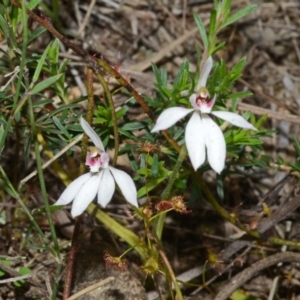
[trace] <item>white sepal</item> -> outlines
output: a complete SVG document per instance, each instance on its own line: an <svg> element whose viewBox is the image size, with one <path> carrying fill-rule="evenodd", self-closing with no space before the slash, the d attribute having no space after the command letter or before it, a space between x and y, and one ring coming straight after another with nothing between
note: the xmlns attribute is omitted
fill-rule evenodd
<svg viewBox="0 0 300 300"><path fill-rule="evenodd" d="M223 170L225 165L226 151L226 145L224 137L222 132L218 125L207 115L203 114L202 117L202 123L204 128L205 142L207 150L207 155L208 161L210 165L215 172L219 173Z"/></svg>
<svg viewBox="0 0 300 300"><path fill-rule="evenodd" d="M95 198L98 191L99 183L101 179L103 171L92 175L90 179L87 181L85 183L81 188L75 198L73 202L71 213L74 218L77 216L82 214L83 212L87 207Z"/></svg>
<svg viewBox="0 0 300 300"><path fill-rule="evenodd" d="M97 202L104 208L106 207L109 202L112 198L112 196L115 190L115 182L113 177L109 169L105 169L103 172L103 176L102 177L99 186Z"/></svg>
<svg viewBox="0 0 300 300"><path fill-rule="evenodd" d="M102 151L105 152L105 150L102 142L100 138L97 134L85 120L82 116L80 119L80 123L84 131L89 137L97 148L98 148Z"/></svg>
<svg viewBox="0 0 300 300"><path fill-rule="evenodd" d="M124 197L128 202L134 206L138 207L137 196L137 191L134 183L131 177L126 173L125 172L112 167L108 167L111 172L118 186Z"/></svg>
<svg viewBox="0 0 300 300"><path fill-rule="evenodd" d="M188 153L192 164L195 170L197 170L205 161L205 140L203 132L203 128L202 121L198 112L194 112L191 117L187 124L185 132L185 140Z"/></svg>
<svg viewBox="0 0 300 300"><path fill-rule="evenodd" d="M194 110L192 109L188 109L180 107L172 107L174 108L169 108L163 111L158 118L155 125L151 131L152 132L156 132L162 130L164 130L172 126L178 121L184 117L188 114Z"/></svg>

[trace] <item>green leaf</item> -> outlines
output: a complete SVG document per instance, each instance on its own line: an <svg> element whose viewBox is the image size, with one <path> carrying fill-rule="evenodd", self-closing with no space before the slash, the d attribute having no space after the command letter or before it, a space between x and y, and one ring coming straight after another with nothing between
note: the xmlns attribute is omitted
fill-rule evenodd
<svg viewBox="0 0 300 300"><path fill-rule="evenodd" d="M253 4L241 9L229 17L224 24L223 23L221 28L223 28L233 23L247 15L254 11L258 6L259 5Z"/></svg>
<svg viewBox="0 0 300 300"><path fill-rule="evenodd" d="M220 43L216 46L214 48L212 52L213 53L209 53L212 55L221 50L225 49L225 44L226 46L225 42L222 42Z"/></svg>
<svg viewBox="0 0 300 300"><path fill-rule="evenodd" d="M0 13L0 27L2 30L4 34L4 36L9 37L10 35L10 31L7 23L2 15Z"/></svg>
<svg viewBox="0 0 300 300"><path fill-rule="evenodd" d="M253 296L247 292L241 289L237 290L230 296L230 299L235 300L260 300L262 299L254 296Z"/></svg>
<svg viewBox="0 0 300 300"><path fill-rule="evenodd" d="M130 230L126 228L109 216L104 212L98 208L97 208L95 216L98 221L102 223L112 231L118 236L130 245L131 246L136 248L134 249L138 252L142 259L145 259L145 255L146 256L144 247L141 244L140 238L136 235ZM94 213L96 208L96 205L92 203L93 204L90 204L87 210L90 213Z"/></svg>
<svg viewBox="0 0 300 300"><path fill-rule="evenodd" d="M152 190L167 178L161 177L158 178L150 180L148 180L146 185L139 189L138 194L137 192L137 197L140 198L144 196L149 192Z"/></svg>
<svg viewBox="0 0 300 300"><path fill-rule="evenodd" d="M21 267L19 271L20 275L26 275L31 274L31 270L27 267ZM16 287L20 287L24 285L25 281L26 280L20 280L16 281L13 283Z"/></svg>
<svg viewBox="0 0 300 300"><path fill-rule="evenodd" d="M204 47L207 47L208 45L208 40L206 31L203 23L200 17L197 13L194 13L194 18L196 25L198 29L203 42Z"/></svg>
<svg viewBox="0 0 300 300"><path fill-rule="evenodd" d="M151 168L151 174L154 178L155 177L158 175L159 169L159 162L157 153L156 152L153 156L153 160Z"/></svg>
<svg viewBox="0 0 300 300"><path fill-rule="evenodd" d="M32 10L38 6L41 2L41 0L31 0L27 5L27 9Z"/></svg>
<svg viewBox="0 0 300 300"><path fill-rule="evenodd" d="M71 137L65 127L63 126L58 118L54 116L52 119L54 123L60 130L68 139L71 139Z"/></svg>
<svg viewBox="0 0 300 300"><path fill-rule="evenodd" d="M9 266L11 263L11 261L4 259L0 259L1 263L2 263L7 266ZM0 271L0 277L5 275L6 274L1 268Z"/></svg>
<svg viewBox="0 0 300 300"><path fill-rule="evenodd" d="M37 82L40 75L40 73L44 65L45 60L47 55L50 48L50 43L45 50L41 58L38 60L37 64L36 69L33 76L33 83Z"/></svg>
<svg viewBox="0 0 300 300"><path fill-rule="evenodd" d="M139 122L132 122L130 123L126 123L126 124L122 126L122 129L127 131L131 131L145 128L145 125L143 123Z"/></svg>
<svg viewBox="0 0 300 300"><path fill-rule="evenodd" d="M186 58L179 68L178 72L173 83L174 88L175 87L177 87L181 90L183 90L185 87L187 79L187 77L189 70L189 62Z"/></svg>
<svg viewBox="0 0 300 300"><path fill-rule="evenodd" d="M236 99L240 99L246 97L248 97L254 94L250 91L241 91L243 92L239 92L231 94L226 95L225 99L232 99L232 100Z"/></svg>
<svg viewBox="0 0 300 300"><path fill-rule="evenodd" d="M3 3L5 7L9 7L7 6L11 3L10 2L9 0L3 0Z"/></svg>
<svg viewBox="0 0 300 300"><path fill-rule="evenodd" d="M224 0L223 3L223 10L225 13L226 15L226 12L229 12L231 3L231 0Z"/></svg>
<svg viewBox="0 0 300 300"><path fill-rule="evenodd" d="M32 95L36 94L52 85L55 82L63 75L61 74L57 74L59 75L55 75L44 80L35 85L31 90L30 93Z"/></svg>
<svg viewBox="0 0 300 300"><path fill-rule="evenodd" d="M163 67L160 71L154 63L152 63L152 69L158 86L166 86L167 82L167 73L165 69Z"/></svg>
<svg viewBox="0 0 300 300"><path fill-rule="evenodd" d="M124 130L121 128L118 129L118 130L120 134L125 136L130 139L135 139L136 141L136 138L132 136L132 135L129 131L125 130Z"/></svg>
<svg viewBox="0 0 300 300"><path fill-rule="evenodd" d="M53 68L58 65L59 61L59 40L57 39L55 39L51 45L49 51L49 58L50 58L52 65L53 63Z"/></svg>
<svg viewBox="0 0 300 300"><path fill-rule="evenodd" d="M31 33L28 38L28 44L29 44L41 34L46 31L46 28L42 27L39 27Z"/></svg>
<svg viewBox="0 0 300 300"><path fill-rule="evenodd" d="M212 10L211 13L209 27L209 41L212 41L213 40L215 35L216 35L216 22L217 14L216 10Z"/></svg>

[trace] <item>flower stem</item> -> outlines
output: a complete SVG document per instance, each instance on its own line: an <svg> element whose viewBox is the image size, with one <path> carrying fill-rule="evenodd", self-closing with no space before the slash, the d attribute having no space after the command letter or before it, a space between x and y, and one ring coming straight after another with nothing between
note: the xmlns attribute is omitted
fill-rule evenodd
<svg viewBox="0 0 300 300"><path fill-rule="evenodd" d="M177 176L179 172L183 162L187 156L187 149L185 144L181 147L178 158L170 177L167 185L161 196L162 199L167 200L169 199L171 194L171 190L173 186ZM161 239L164 223L166 217L166 213L162 213L158 218L155 228L156 234L159 239Z"/></svg>
<svg viewBox="0 0 300 300"><path fill-rule="evenodd" d="M176 278L172 268L164 252L159 245L152 234L148 232L148 236L151 241L156 248L166 267L173 283L177 294L176 295L176 299L181 300L183 300L184 299L179 286Z"/></svg>
<svg viewBox="0 0 300 300"><path fill-rule="evenodd" d="M70 295L73 276L74 265L75 263L77 251L79 243L79 238L82 221L82 217L80 216L75 219L75 225L72 237L72 241L66 269L65 281L63 295L63 300L68 299ZM93 72L91 68L87 68L86 75L86 83L88 100L87 105L87 122L92 125L94 102L93 77ZM84 163L87 152L88 137L85 133L82 140L81 153L81 161L79 169L79 173L83 174L85 170L85 163Z"/></svg>
<svg viewBox="0 0 300 300"><path fill-rule="evenodd" d="M63 300L65 300L69 298L71 291L71 287L72 283L74 266L78 247L79 243L80 227L81 229L82 217L80 216L76 218L75 225L72 237L72 242L68 259L68 261L66 269L65 281L63 295Z"/></svg>
<svg viewBox="0 0 300 300"><path fill-rule="evenodd" d="M93 116L94 101L93 80L93 71L89 68L87 68L86 74L86 78L87 98L87 121L90 125L92 124ZM84 133L82 141L81 152L81 159L79 171L80 174L83 174L85 170L85 163L84 163L87 152L88 136Z"/></svg>
<svg viewBox="0 0 300 300"><path fill-rule="evenodd" d="M34 227L43 240L43 241L45 244L49 243L49 240L48 240L39 226L26 206L23 202L21 198L9 180L4 170L0 164L0 172L5 183L5 190L7 190L10 195L18 201L19 205L20 205Z"/></svg>
<svg viewBox="0 0 300 300"><path fill-rule="evenodd" d="M107 97L111 112L112 122L113 123L114 139L115 144L114 145L114 152L113 165L115 165L118 157L119 147L119 139L118 130L117 119L114 105L111 93L106 82L103 77L98 71L96 74L96 76L97 78L101 84L104 90L105 96Z"/></svg>

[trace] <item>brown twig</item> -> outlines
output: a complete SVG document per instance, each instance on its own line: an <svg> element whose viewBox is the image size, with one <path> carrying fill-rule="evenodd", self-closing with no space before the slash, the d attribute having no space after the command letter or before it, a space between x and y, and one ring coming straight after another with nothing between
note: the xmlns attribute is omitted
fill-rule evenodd
<svg viewBox="0 0 300 300"><path fill-rule="evenodd" d="M259 224L257 228L258 232L262 233L273 227L274 225L278 223L283 219L290 213L291 213L295 210L300 206L300 197L295 197L294 199L288 202L280 207L273 213L267 218L263 219Z"/></svg>
<svg viewBox="0 0 300 300"><path fill-rule="evenodd" d="M65 300L69 298L71 291L71 287L72 283L74 266L79 242L79 237L81 225L81 216L78 216L76 220L72 238L72 243L69 255L68 262L66 270L65 283L64 285L63 300Z"/></svg>
<svg viewBox="0 0 300 300"><path fill-rule="evenodd" d="M88 287L80 291L67 299L68 300L74 300L78 298L87 294L96 289L103 288L104 291L105 287L103 287L116 279L113 277L109 277Z"/></svg>
<svg viewBox="0 0 300 300"><path fill-rule="evenodd" d="M246 282L250 279L256 275L256 273L271 266L275 265L281 262L296 262L300 261L300 253L286 252L284 253L279 253L265 258L253 264L232 278L229 283L222 287L222 288L218 293L214 299L215 300L225 300L236 290Z"/></svg>

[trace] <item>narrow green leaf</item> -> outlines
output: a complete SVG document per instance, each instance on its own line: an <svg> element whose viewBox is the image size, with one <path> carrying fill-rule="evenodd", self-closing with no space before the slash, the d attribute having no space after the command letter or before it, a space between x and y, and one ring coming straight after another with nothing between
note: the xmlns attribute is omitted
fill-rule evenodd
<svg viewBox="0 0 300 300"><path fill-rule="evenodd" d="M54 123L60 130L68 139L71 139L71 137L65 127L63 126L58 118L54 116L52 119Z"/></svg>
<svg viewBox="0 0 300 300"><path fill-rule="evenodd" d="M124 125L122 127L123 130L130 131L135 130L142 129L146 126L143 123L139 122L130 122L132 123L127 123Z"/></svg>
<svg viewBox="0 0 300 300"><path fill-rule="evenodd" d="M157 186L163 181L167 178L164 177L160 177L152 180L148 180L147 185L148 186L142 186L144 187L140 188L137 194L137 197L140 198L144 196L149 192L155 188Z"/></svg>
<svg viewBox="0 0 300 300"><path fill-rule="evenodd" d="M10 33L9 35L10 31L7 23L2 15L0 13L0 27L2 30L4 34L4 36L9 37L10 35Z"/></svg>
<svg viewBox="0 0 300 300"><path fill-rule="evenodd" d="M19 271L20 275L27 275L31 273L31 270L27 267L21 267ZM20 287L24 285L25 284L25 280L20 280L16 281L13 283L16 287Z"/></svg>
<svg viewBox="0 0 300 300"><path fill-rule="evenodd" d="M162 84L160 73L159 69L157 67L153 62L152 65L152 70L156 79L157 84Z"/></svg>
<svg viewBox="0 0 300 300"><path fill-rule="evenodd" d="M225 44L226 46L225 42L222 42L220 43L216 46L214 48L210 54L211 55L212 55L221 50L225 49Z"/></svg>
<svg viewBox="0 0 300 300"><path fill-rule="evenodd" d="M211 42L214 38L214 37L216 34L216 24L217 14L216 10L212 10L211 13L209 27L209 41Z"/></svg>
<svg viewBox="0 0 300 300"><path fill-rule="evenodd" d="M189 70L189 63L187 59L186 58L179 68L178 72L173 83L174 88L175 87L182 88L182 85L186 83L185 82L187 78L187 73Z"/></svg>
<svg viewBox="0 0 300 300"><path fill-rule="evenodd" d="M55 82L62 76L62 74L58 74L58 75L53 76L46 79L38 83L38 84L34 86L30 92L31 96L32 95L36 94L52 85Z"/></svg>
<svg viewBox="0 0 300 300"><path fill-rule="evenodd" d="M231 2L231 0L224 0L223 3L223 11L225 12L225 16L228 11L229 13Z"/></svg>
<svg viewBox="0 0 300 300"><path fill-rule="evenodd" d="M51 45L49 51L49 57L53 66L57 66L59 62L59 40L57 39L55 39Z"/></svg>
<svg viewBox="0 0 300 300"><path fill-rule="evenodd" d="M41 34L46 31L46 28L42 27L40 27L38 28L31 33L28 38L28 44L29 44Z"/></svg>
<svg viewBox="0 0 300 300"><path fill-rule="evenodd" d="M41 0L31 0L27 5L27 9L32 10L36 8L41 2Z"/></svg>
<svg viewBox="0 0 300 300"><path fill-rule="evenodd" d="M155 177L158 175L159 169L159 162L157 153L156 152L153 156L153 160L151 168L151 174L154 178Z"/></svg>
<svg viewBox="0 0 300 300"><path fill-rule="evenodd" d="M229 17L224 24L223 23L221 28L223 28L233 23L247 15L254 11L258 6L259 5L253 4L241 9Z"/></svg>
<svg viewBox="0 0 300 300"><path fill-rule="evenodd" d="M126 228L109 216L106 213L99 209L97 209L95 216L98 221L102 223L112 231L118 236L130 245L131 246L136 248L134 249L138 252L142 259L145 259L145 251L138 236L136 235L130 230ZM86 210L90 213L94 213L96 206L96 205L92 203Z"/></svg>
<svg viewBox="0 0 300 300"><path fill-rule="evenodd" d="M193 14L196 25L198 29L203 42L203 44L206 48L208 45L208 40L206 31L203 23L199 15L195 13Z"/></svg>
<svg viewBox="0 0 300 300"><path fill-rule="evenodd" d="M3 3L5 7L9 7L7 6L11 3L10 2L9 0L3 0Z"/></svg>
<svg viewBox="0 0 300 300"><path fill-rule="evenodd" d="M250 91L241 91L243 92L239 92L231 94L226 95L225 99L234 99L248 97L254 94Z"/></svg>
<svg viewBox="0 0 300 300"><path fill-rule="evenodd" d="M45 50L42 56L38 61L37 66L35 72L33 76L33 83L37 82L40 75L40 73L42 69L47 55L50 48L50 43Z"/></svg>

